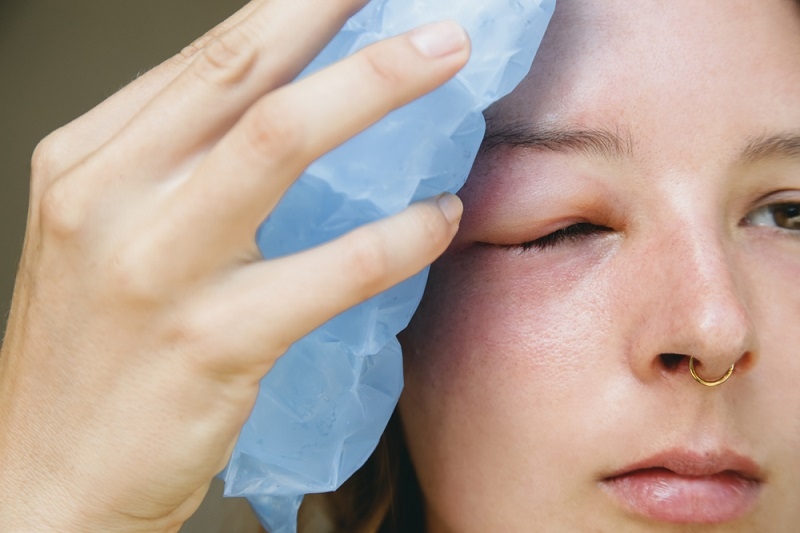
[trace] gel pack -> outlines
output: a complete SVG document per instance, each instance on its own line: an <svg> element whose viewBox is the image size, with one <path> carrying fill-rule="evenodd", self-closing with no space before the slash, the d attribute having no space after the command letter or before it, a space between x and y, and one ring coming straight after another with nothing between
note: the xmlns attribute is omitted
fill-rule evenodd
<svg viewBox="0 0 800 533"><path fill-rule="evenodd" d="M466 180L486 129L482 110L511 91L528 72L555 6L555 0L373 0L350 20L303 73L301 77L325 67L374 42L443 18L455 20L466 29L472 42L472 55L465 68L444 86L402 108L312 164L286 194L278 206L258 230L257 241L266 259L294 253L329 241L358 226L398 212L415 201L447 191L456 192ZM335 490L365 462L375 448L399 398L403 384L401 350L396 336L408 323L422 296L427 270L336 317L293 345L262 381L255 408L242 431L228 466L221 474L225 482L225 495L246 497L270 533L295 533L297 512L304 494Z"/></svg>

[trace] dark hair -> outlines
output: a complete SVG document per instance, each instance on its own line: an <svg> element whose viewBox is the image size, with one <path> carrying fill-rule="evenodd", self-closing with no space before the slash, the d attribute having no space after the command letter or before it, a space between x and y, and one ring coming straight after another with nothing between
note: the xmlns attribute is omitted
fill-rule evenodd
<svg viewBox="0 0 800 533"><path fill-rule="evenodd" d="M392 533L424 531L424 517L421 494L415 473L406 449L400 417L395 411L376 449L366 463L337 492L307 496L300 511L299 531L303 533L318 533L321 512L327 531L338 533Z"/></svg>

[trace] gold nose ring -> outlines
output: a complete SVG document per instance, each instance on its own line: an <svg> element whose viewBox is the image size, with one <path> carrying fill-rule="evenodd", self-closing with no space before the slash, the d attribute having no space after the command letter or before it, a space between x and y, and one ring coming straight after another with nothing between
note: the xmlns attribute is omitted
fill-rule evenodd
<svg viewBox="0 0 800 533"><path fill-rule="evenodd" d="M729 379L733 372L734 371L735 363L731 365L725 374L716 380L710 381L704 379L698 375L695 369L695 361L694 357L690 357L689 362L689 369L692 376L698 383L707 387L714 387L720 385Z"/></svg>

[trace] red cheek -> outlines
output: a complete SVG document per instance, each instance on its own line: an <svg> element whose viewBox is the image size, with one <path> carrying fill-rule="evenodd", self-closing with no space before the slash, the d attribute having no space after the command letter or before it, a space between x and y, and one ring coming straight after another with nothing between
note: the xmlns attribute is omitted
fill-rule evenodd
<svg viewBox="0 0 800 533"><path fill-rule="evenodd" d="M598 292L596 257L587 252L566 260L556 254L550 259L533 260L510 250L479 246L445 257L433 266L425 298L409 328L403 335L408 380L451 394L459 393L461 388L479 386L488 390L498 390L517 380L563 380L563 376L579 376L587 353L596 342L598 316L603 317L602 291Z"/></svg>

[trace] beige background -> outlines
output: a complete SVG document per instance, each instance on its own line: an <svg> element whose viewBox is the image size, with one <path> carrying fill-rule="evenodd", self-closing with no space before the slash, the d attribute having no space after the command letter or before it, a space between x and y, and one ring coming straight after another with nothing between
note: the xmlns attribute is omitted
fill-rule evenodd
<svg viewBox="0 0 800 533"><path fill-rule="evenodd" d="M127 83L139 73L164 60L243 4L245 0L0 0L0 217L0 312L6 316L24 228L30 155L38 140L51 131L83 113Z"/></svg>
<svg viewBox="0 0 800 533"><path fill-rule="evenodd" d="M128 82L140 72L164 60L243 4L245 0L0 0L0 310L4 327L23 235L26 212L30 155L38 140L57 127L78 116ZM252 522L242 510L241 503L235 500L221 509L215 504L203 510L182 530L186 533L240 531ZM221 488L216 484L211 493L217 496Z"/></svg>

